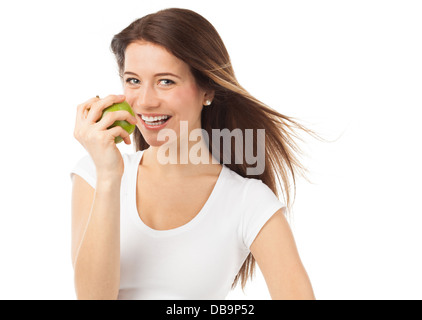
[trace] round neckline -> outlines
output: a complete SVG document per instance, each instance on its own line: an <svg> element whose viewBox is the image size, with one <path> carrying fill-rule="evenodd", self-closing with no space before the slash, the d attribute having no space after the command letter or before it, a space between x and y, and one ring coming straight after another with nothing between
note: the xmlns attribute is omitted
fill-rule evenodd
<svg viewBox="0 0 422 320"><path fill-rule="evenodd" d="M157 237L175 235L190 229L202 220L205 215L209 212L210 208L215 201L222 188L222 186L227 168L222 163L222 168L219 174L216 182L211 193L205 203L197 214L188 222L180 226L175 228L162 230L154 229L144 223L140 216L138 211L136 198L137 192L137 182L139 167L145 149L137 152L138 156L134 164L133 172L131 172L132 182L130 188L130 195L129 199L130 203L130 212L135 224L141 228L145 232L153 236Z"/></svg>

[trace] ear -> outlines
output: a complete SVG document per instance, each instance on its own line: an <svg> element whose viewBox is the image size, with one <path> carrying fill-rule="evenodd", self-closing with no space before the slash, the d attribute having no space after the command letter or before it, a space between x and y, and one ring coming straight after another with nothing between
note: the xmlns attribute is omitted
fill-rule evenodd
<svg viewBox="0 0 422 320"><path fill-rule="evenodd" d="M205 106L205 102L208 100L212 102L214 98L215 94L215 91L213 90L208 90L210 91L205 91L203 99L203 103Z"/></svg>

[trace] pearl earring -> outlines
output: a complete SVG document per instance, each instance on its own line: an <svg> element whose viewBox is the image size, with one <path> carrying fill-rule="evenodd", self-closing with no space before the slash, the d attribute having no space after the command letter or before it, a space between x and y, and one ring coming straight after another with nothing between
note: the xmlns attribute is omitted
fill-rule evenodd
<svg viewBox="0 0 422 320"><path fill-rule="evenodd" d="M212 101L211 103L211 100L206 100L205 105L207 106L211 105Z"/></svg>

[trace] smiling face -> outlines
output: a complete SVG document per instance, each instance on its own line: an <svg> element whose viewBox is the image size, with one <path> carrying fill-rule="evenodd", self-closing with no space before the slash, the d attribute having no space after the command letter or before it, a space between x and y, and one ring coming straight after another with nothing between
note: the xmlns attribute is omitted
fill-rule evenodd
<svg viewBox="0 0 422 320"><path fill-rule="evenodd" d="M152 146L160 146L166 142L157 140L158 132L164 128L174 130L178 138L180 131L180 121L188 121L188 132L201 127L201 112L206 100L213 100L211 95L198 87L188 65L170 53L163 47L147 42L136 42L130 44L125 51L125 63L123 72L124 93L127 101L139 118L137 126L147 143Z"/></svg>

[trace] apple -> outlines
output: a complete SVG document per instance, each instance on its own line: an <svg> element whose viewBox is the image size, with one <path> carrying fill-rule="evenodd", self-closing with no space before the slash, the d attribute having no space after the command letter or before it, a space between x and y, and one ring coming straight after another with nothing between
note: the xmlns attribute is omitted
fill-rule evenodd
<svg viewBox="0 0 422 320"><path fill-rule="evenodd" d="M135 116L135 114L130 105L125 101L123 102L114 104L104 109L101 117L100 120L109 112L112 112L122 110L128 111L131 115ZM108 129L112 128L116 126L120 126L130 134L132 134L136 127L136 125L134 125L124 120L116 120ZM115 139L115 144L119 143L123 141L123 138L119 136L118 135Z"/></svg>

